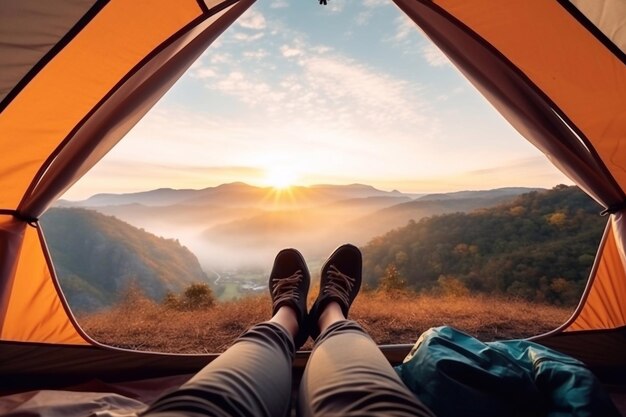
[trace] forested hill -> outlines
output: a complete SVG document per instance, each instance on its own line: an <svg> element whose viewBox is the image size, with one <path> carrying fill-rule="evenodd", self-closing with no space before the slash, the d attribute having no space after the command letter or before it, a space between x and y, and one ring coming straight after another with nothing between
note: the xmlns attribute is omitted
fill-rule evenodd
<svg viewBox="0 0 626 417"><path fill-rule="evenodd" d="M192 282L205 282L207 278L194 254L175 240L161 238L136 228L113 217L103 215L94 211L83 209L55 208L48 211L42 218L42 226L61 285L71 307L76 311L91 311L113 304L131 286L136 286L149 297L159 300L164 297L167 290L178 291Z"/></svg>
<svg viewBox="0 0 626 417"><path fill-rule="evenodd" d="M525 194L506 204L469 213L446 214L423 219L374 239L364 248L364 279L371 286L376 286L384 275L397 283L403 280L413 289L463 293L468 291L503 294L531 300L570 304L577 302L586 282L607 219L598 215L602 208L576 187L560 185L551 190Z"/></svg>

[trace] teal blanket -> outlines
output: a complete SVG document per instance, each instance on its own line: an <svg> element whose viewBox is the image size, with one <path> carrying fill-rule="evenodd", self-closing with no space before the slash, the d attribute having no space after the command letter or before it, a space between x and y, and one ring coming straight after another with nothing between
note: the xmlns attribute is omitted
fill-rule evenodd
<svg viewBox="0 0 626 417"><path fill-rule="evenodd" d="M620 417L619 413L597 379L580 361L536 343L523 340L484 343L451 327L438 327L426 331L419 339L402 365L396 367L397 372L405 383L438 417L457 416L497 417L536 416L561 417L582 416Z"/></svg>

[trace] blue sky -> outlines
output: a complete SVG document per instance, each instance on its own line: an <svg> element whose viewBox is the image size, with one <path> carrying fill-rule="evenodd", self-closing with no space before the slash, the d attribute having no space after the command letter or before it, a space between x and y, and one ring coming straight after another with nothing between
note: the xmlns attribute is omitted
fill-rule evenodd
<svg viewBox="0 0 626 417"><path fill-rule="evenodd" d="M390 0L329 0L329 6L320 6L316 0L259 0L215 42L141 122L91 172L66 194L66 198L84 198L99 192L129 192L163 187L180 188L202 188L226 182L243 181L258 185L272 185L278 176L303 185L319 183L367 183L381 188L415 192L429 192L492 188L506 186L550 186L567 181L542 155L507 124L403 13Z"/></svg>

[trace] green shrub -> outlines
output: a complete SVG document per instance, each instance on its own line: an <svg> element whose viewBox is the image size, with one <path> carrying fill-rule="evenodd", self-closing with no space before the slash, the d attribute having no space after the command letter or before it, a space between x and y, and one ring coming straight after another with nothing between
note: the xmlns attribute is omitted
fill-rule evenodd
<svg viewBox="0 0 626 417"><path fill-rule="evenodd" d="M179 296L171 292L167 293L162 303L164 307L179 310L199 310L211 308L215 303L215 297L211 288L205 283L192 283Z"/></svg>

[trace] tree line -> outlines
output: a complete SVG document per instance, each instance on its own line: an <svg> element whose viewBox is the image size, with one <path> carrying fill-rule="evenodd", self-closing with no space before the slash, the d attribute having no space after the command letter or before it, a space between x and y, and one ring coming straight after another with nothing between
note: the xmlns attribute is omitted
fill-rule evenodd
<svg viewBox="0 0 626 417"><path fill-rule="evenodd" d="M559 185L551 190L524 194L507 203L494 208L482 209L469 213L457 213L434 216L415 221L372 240L364 247L364 281L370 287L401 287L419 291L458 295L473 293L487 293L555 304L573 304L577 302L585 286L606 221L599 213L603 208L576 187Z"/></svg>

